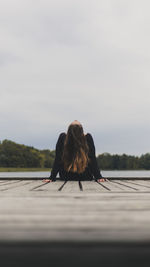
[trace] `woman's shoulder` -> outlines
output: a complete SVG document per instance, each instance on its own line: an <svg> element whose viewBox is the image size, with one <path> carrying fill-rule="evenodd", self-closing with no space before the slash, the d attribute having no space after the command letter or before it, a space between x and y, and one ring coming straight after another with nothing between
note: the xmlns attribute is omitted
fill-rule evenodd
<svg viewBox="0 0 150 267"><path fill-rule="evenodd" d="M66 137L66 133L64 132L63 132L59 134L59 139L64 139Z"/></svg>
<svg viewBox="0 0 150 267"><path fill-rule="evenodd" d="M88 140L90 138L91 139L92 138L93 139L91 134L90 133L86 133L85 136Z"/></svg>
<svg viewBox="0 0 150 267"><path fill-rule="evenodd" d="M66 136L66 134L67 133L64 132L60 133L59 137L60 136Z"/></svg>
<svg viewBox="0 0 150 267"><path fill-rule="evenodd" d="M60 133L57 141L57 146L61 146L64 142L66 134L63 132L64 133Z"/></svg>
<svg viewBox="0 0 150 267"><path fill-rule="evenodd" d="M92 134L90 133L86 133L88 134L85 134L86 139L88 143L93 144L94 141L93 140Z"/></svg>

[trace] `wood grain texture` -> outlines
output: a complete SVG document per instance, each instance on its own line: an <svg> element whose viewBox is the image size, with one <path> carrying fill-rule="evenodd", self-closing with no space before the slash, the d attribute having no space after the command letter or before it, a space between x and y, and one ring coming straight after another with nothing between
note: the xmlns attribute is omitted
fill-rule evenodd
<svg viewBox="0 0 150 267"><path fill-rule="evenodd" d="M40 180L11 180L0 184L0 240L9 242L32 241L46 242L51 241L58 241L67 242L65 241L105 242L140 241L138 240L150 241L150 233L149 229L150 221L150 181L138 180L131 181L113 180L99 184L94 181L68 181L66 184L63 180L50 183L44 183Z"/></svg>

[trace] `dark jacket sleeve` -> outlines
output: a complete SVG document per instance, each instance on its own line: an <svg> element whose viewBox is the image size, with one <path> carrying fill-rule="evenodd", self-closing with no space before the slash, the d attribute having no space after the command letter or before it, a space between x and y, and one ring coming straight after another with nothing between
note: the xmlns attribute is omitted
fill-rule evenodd
<svg viewBox="0 0 150 267"><path fill-rule="evenodd" d="M89 146L89 152L90 164L90 168L93 175L95 179L96 180L102 178L101 172L100 172L97 161L95 151L95 147L93 139L91 134L88 133L87 136L87 138Z"/></svg>
<svg viewBox="0 0 150 267"><path fill-rule="evenodd" d="M58 140L57 140L55 152L56 154L55 153L55 158L51 172L50 178L52 181L56 181L56 177L60 169L60 165L62 152L62 148L64 139L65 133L61 133L59 136Z"/></svg>

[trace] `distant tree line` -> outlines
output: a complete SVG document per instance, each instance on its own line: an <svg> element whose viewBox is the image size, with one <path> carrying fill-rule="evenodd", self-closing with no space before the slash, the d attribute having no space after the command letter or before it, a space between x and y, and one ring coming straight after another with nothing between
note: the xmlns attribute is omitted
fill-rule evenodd
<svg viewBox="0 0 150 267"><path fill-rule="evenodd" d="M31 146L27 146L19 144L9 140L5 140L0 143L0 167L12 167L35 168L52 168L55 156L55 151L46 149L42 150L37 149ZM120 155L116 154L112 155L108 153L104 153L97 156L97 160L99 168L103 170L137 170L141 169L150 170L150 153L147 153L139 157L137 156L132 156L124 154Z"/></svg>
<svg viewBox="0 0 150 267"><path fill-rule="evenodd" d="M136 156L126 155L127 154L118 155L116 154L112 155L108 153L104 153L99 155L98 155L97 159L98 165L101 169L106 170L139 170L141 169L150 170L150 153L146 153L146 154L139 156L141 157Z"/></svg>
<svg viewBox="0 0 150 267"><path fill-rule="evenodd" d="M36 167L41 168L50 168L52 167L55 155L55 151L51 151L47 149L43 150L38 150L31 146L27 146L19 144L16 143L9 140L4 140L0 145L0 167L11 167L36 168Z"/></svg>

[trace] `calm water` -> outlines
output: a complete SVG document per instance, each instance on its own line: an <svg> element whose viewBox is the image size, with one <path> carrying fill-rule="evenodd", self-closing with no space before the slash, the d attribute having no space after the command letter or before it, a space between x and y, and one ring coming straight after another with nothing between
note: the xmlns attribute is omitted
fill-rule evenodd
<svg viewBox="0 0 150 267"><path fill-rule="evenodd" d="M105 177L138 177L150 177L150 170L148 171L101 171L101 174ZM25 177L29 178L30 177L36 178L37 177L46 178L50 176L50 172L0 172L0 177L4 178L11 177L19 177L17 178Z"/></svg>

